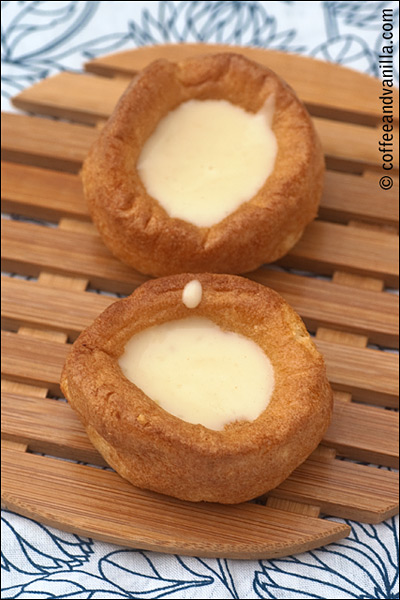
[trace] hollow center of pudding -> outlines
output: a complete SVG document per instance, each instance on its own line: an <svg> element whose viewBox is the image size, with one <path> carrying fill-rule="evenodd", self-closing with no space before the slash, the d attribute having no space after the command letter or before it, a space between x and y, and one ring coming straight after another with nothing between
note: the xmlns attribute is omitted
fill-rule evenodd
<svg viewBox="0 0 400 600"><path fill-rule="evenodd" d="M123 374L149 397L172 415L193 424L201 424L210 429L222 430L224 426L235 421L253 421L262 413L269 403L274 387L274 371L270 360L260 347L252 340L234 332L224 331L215 323L204 317L190 317L154 326L136 334L129 340L119 361Z"/></svg>
<svg viewBox="0 0 400 600"><path fill-rule="evenodd" d="M165 116L145 143L137 163L137 169L149 195L156 199L171 217L182 219L200 227L209 227L219 222L256 194L273 170L277 151L277 142L271 127L274 108L274 97L269 97L259 113L251 113L225 100L189 100Z"/></svg>

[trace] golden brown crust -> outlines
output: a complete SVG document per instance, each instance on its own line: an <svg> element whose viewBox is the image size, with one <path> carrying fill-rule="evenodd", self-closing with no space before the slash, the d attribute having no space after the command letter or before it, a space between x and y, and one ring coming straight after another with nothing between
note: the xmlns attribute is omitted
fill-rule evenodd
<svg viewBox="0 0 400 600"><path fill-rule="evenodd" d="M321 146L308 113L291 88L271 70L237 54L225 53L187 59L176 64L163 59L153 62L136 77L126 91L87 157L82 173L85 193L92 217L106 245L122 261L142 272L158 276L188 271L239 273L247 272L283 256L299 239L306 225L315 218L322 191L324 164ZM164 116L183 102L192 99L225 99L250 112L257 112L270 94L275 94L275 111L272 127L278 143L278 151L274 170L257 194L218 224L208 228L201 228L180 219L169 217L159 203L148 194L136 170L136 163L144 143Z"/></svg>
<svg viewBox="0 0 400 600"><path fill-rule="evenodd" d="M310 338L300 318L277 293L261 285L243 278L230 275L202 274L182 274L146 282L130 296L111 305L76 341L66 362L61 381L63 392L82 420L93 443L111 465L124 477L136 485L188 500L236 503L256 497L279 485L317 446L330 421L332 402L332 393L326 378L324 362ZM185 422L163 410L122 374L117 361L126 343L135 333L153 325L189 316L206 316L224 329L240 333L257 342L269 357L274 367L275 387L269 406L254 422L233 422L220 432ZM189 310L181 301L184 285L194 278L198 279L204 288L200 306Z"/></svg>

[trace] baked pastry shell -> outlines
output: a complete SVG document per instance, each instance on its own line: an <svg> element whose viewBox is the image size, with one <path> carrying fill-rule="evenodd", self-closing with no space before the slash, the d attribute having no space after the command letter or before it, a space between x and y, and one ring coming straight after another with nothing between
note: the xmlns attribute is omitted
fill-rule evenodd
<svg viewBox="0 0 400 600"><path fill-rule="evenodd" d="M82 172L84 190L91 215L106 245L116 257L141 272L157 276L185 272L245 273L282 257L300 238L306 225L316 217L323 186L324 160L319 140L308 113L291 88L271 70L238 54L223 53L193 58L174 63L161 59L152 63L137 76L128 87L86 158ZM157 200L149 195L138 173L136 165L144 144L156 128L160 120L182 103L192 99L224 99L250 112L257 112L271 95L276 99L272 125L278 147L274 169L258 192L250 199L220 222L210 227L200 227L180 219L170 217Z"/></svg>
<svg viewBox="0 0 400 600"><path fill-rule="evenodd" d="M81 419L92 442L112 467L135 485L187 500L236 503L256 497L279 485L317 446L330 421L332 405L332 393L326 377L324 362L310 338L300 318L276 292L243 278L229 275L201 274L182 274L146 282L130 296L111 305L75 342L64 367L61 384L64 394ZM274 368L275 386L269 405L256 420L249 422L233 422L219 432L183 421L164 410L124 376L118 364L126 343L136 333L151 326L191 316L207 317L225 330L234 331L254 340L268 354ZM202 282L203 296L198 308L189 309L181 302L184 285L195 278Z"/></svg>

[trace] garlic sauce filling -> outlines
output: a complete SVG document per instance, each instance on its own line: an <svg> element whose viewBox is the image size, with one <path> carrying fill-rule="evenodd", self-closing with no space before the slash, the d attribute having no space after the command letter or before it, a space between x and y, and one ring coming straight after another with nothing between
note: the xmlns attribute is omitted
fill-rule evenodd
<svg viewBox="0 0 400 600"><path fill-rule="evenodd" d="M274 113L274 97L270 96L258 113L251 113L225 100L190 100L183 103L165 116L145 143L137 163L137 170L149 194L165 209L169 216L182 219L200 227L209 227L221 221L256 194L273 170L277 152L277 141L271 127Z"/></svg>
<svg viewBox="0 0 400 600"><path fill-rule="evenodd" d="M215 323L205 317L189 317L154 326L135 334L126 344L123 354L118 361L124 375L167 412L189 423L201 424L210 429L221 430L228 424L237 421L254 421L268 406L274 387L274 371L270 360L255 342L237 333L223 330Z"/></svg>

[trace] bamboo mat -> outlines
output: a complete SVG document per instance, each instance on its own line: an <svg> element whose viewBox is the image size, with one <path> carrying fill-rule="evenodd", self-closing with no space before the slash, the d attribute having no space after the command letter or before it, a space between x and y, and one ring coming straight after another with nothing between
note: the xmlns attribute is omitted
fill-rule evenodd
<svg viewBox="0 0 400 600"><path fill-rule="evenodd" d="M23 218L3 221L2 263L4 271L32 278L2 277L3 412L3 503L12 510L59 528L127 546L201 556L260 558L283 556L323 545L349 534L347 525L319 518L323 514L375 524L398 512L397 474L358 463L362 461L385 466L398 466L397 413L384 408L398 406L398 368L396 355L373 348L371 344L394 348L398 345L397 297L387 290L398 285L398 208L396 199L398 164L394 167L395 183L392 192L378 188L382 172L378 150L380 114L375 99L381 84L370 77L312 59L259 49L234 48L281 73L306 103L322 140L328 168L319 219L309 226L300 242L279 263L287 272L262 268L247 276L280 292L304 319L326 361L328 375L335 392L334 418L319 449L264 501L230 507L186 503L134 488L114 473L95 468L104 464L68 405L53 398L60 396L59 377L70 343L113 299L93 292L93 288L108 292L127 294L147 279L112 258L90 222L79 182L79 170L88 149L132 76L156 57L178 58L204 52L203 44L147 47L93 60L86 65L87 74L61 73L25 90L14 98L14 105L30 114L3 114L2 171L3 210ZM58 458L89 462L91 466L62 461ZM43 220L53 224L26 222L24 218ZM298 270L324 277L311 278ZM215 45L210 51L225 49ZM360 95L365 99L360 110Z"/></svg>

